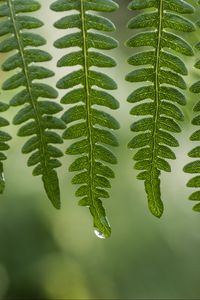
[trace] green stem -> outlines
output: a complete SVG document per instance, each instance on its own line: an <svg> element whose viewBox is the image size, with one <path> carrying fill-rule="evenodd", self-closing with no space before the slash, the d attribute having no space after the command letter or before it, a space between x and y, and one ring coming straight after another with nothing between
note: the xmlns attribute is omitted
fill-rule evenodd
<svg viewBox="0 0 200 300"><path fill-rule="evenodd" d="M85 83L84 83L86 98L86 120L88 132L89 150L89 157L88 155L89 163L89 171L88 169L90 181L89 182L90 189L89 193L90 195L90 199L92 200L92 204L94 207L95 203L93 193L93 189L94 183L93 185L94 177L93 169L94 161L94 153L93 144L94 146L92 135L92 125L91 118L92 112L91 108L90 95L89 74L88 57L87 34L87 33L85 21L85 17L84 0L81 0L81 13L82 27L83 43L83 47L84 67L83 65L85 77L84 79Z"/></svg>
<svg viewBox="0 0 200 300"><path fill-rule="evenodd" d="M154 70L155 76L155 80L154 84L155 88L155 111L153 116L154 122L153 134L152 139L152 155L151 159L150 176L150 182L152 189L152 195L153 199L151 199L151 201L155 210L154 212L152 211L155 215L155 211L156 211L156 216L160 217L162 213L162 203L160 198L160 196L158 200L158 194L160 194L161 193L156 193L158 186L157 182L155 182L155 180L159 181L159 178L155 179L155 174L157 178L159 173L155 165L155 164L157 157L157 148L158 144L157 139L159 129L158 126L159 117L160 113L159 114L160 102L160 94L159 96L160 90L159 74L160 68L160 62L161 42L162 34L163 26L162 28L163 10L163 0L159 0L158 13L158 17L159 19L157 33L157 44L155 56L156 58Z"/></svg>
<svg viewBox="0 0 200 300"><path fill-rule="evenodd" d="M14 32L14 34L16 38L18 46L18 48L22 61L22 66L23 64L22 70L23 70L26 81L26 85L27 91L29 95L30 103L34 111L35 119L37 124L38 130L38 131L37 135L40 141L39 145L40 145L41 162L43 168L43 172L46 176L48 173L48 169L47 152L46 143L44 139L44 131L42 127L42 122L40 114L38 108L37 102L34 98L32 91L31 79L30 78L29 74L28 65L26 61L24 50L23 43L17 23L15 10L12 3L12 0L7 0L7 2L10 12L10 17L13 24Z"/></svg>
<svg viewBox="0 0 200 300"><path fill-rule="evenodd" d="M86 99L86 121L88 132L89 152L88 156L89 162L89 167L88 171L89 175L89 187L90 209L92 216L93 214L94 222L94 226L97 227L100 232L100 235L107 237L110 235L110 228L106 218L102 216L102 212L100 211L99 204L96 199L94 193L95 195L95 186L94 179L95 175L94 170L95 163L94 152L95 151L94 146L95 144L93 140L93 135L92 128L93 130L92 117L91 119L92 113L92 106L91 99L90 95L91 87L89 83L89 75L88 52L88 48L87 41L88 41L86 25L85 16L85 8L84 6L85 0L80 0L81 4L81 12L82 28L83 46L82 50L84 59L84 64L83 68L85 76L85 81L84 83Z"/></svg>

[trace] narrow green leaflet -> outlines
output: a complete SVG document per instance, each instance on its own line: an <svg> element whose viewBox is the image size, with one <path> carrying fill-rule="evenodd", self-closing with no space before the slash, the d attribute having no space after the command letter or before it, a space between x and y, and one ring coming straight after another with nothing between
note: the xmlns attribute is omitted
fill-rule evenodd
<svg viewBox="0 0 200 300"><path fill-rule="evenodd" d="M118 101L106 91L117 89L117 85L110 77L102 72L96 71L92 67L104 68L109 67L114 67L117 63L110 57L97 51L97 49L106 50L117 48L118 42L103 32L111 32L115 30L113 23L106 18L93 13L96 12L111 12L116 10L118 6L113 0L78 0L68 1L58 0L51 5L51 9L55 11L65 11L72 10L71 15L67 15L60 19L54 24L57 29L65 29L74 28L74 31L69 33L55 41L54 45L58 48L67 48L67 54L62 57L58 62L59 67L79 66L79 68L69 73L57 82L57 87L61 89L71 89L61 98L61 103L71 105L63 114L62 119L67 125L67 129L63 132L63 138L67 140L77 140L66 149L66 154L78 156L68 169L72 172L78 172L72 179L72 184L78 184L79 186L76 192L76 197L81 197L79 205L88 207L93 217L95 234L101 238L109 237L111 233L111 229L106 216L105 210L102 204L102 198L108 198L109 195L106 189L111 187L110 179L114 177L113 171L107 164L116 164L117 160L115 156L109 148L118 145L117 139L112 131L119 128L119 123L109 114L101 110L98 106L114 109L119 107ZM72 47L79 47L76 51L69 49Z"/></svg>
<svg viewBox="0 0 200 300"><path fill-rule="evenodd" d="M3 151L5 151L9 149L8 141L11 140L11 136L7 133L1 130L0 131L0 194L2 194L5 188L5 182L3 166L3 161L7 158ZM4 127L9 125L9 123L5 118L1 116L0 119L0 127ZM8 109L9 107L10 106L2 102L0 102L0 112L2 113Z"/></svg>
<svg viewBox="0 0 200 300"><path fill-rule="evenodd" d="M128 102L136 104L131 110L130 115L142 117L131 125L131 130L136 134L127 146L132 149L138 149L134 156L135 164L135 169L139 170L138 179L144 180L145 189L147 194L149 208L152 214L160 218L164 210L161 198L160 183L160 177L161 171L171 172L171 168L168 159L175 159L175 155L171 148L179 145L174 135L181 131L178 122L183 120L183 115L177 104L184 105L186 101L185 97L180 90L185 90L187 86L182 76L187 75L186 67L180 55L192 56L193 52L192 48L183 38L179 36L179 32L191 32L195 30L195 25L181 14L193 13L194 8L185 1L175 0L132 0L128 8L133 11L146 9L145 12L141 12L130 20L128 24L129 29L141 30L127 41L127 46L132 48L145 47L149 47L146 49L138 50L138 53L134 53L128 60L129 64L137 67L126 76L126 80L133 83L145 83L142 87L136 88L128 98ZM173 33L169 30L173 29Z"/></svg>
<svg viewBox="0 0 200 300"><path fill-rule="evenodd" d="M66 129L66 123L53 115L63 110L60 104L46 100L40 98L54 99L58 96L55 89L44 83L38 83L36 80L49 78L55 74L52 71L42 66L38 65L38 63L51 60L51 55L45 51L39 49L38 47L43 46L46 42L43 37L29 30L40 28L43 24L40 20L32 16L25 14L39 10L40 6L39 2L32 0L0 0L0 17L2 17L0 24L0 36L3 37L0 42L0 52L5 53L13 51L7 59L2 63L2 71L9 71L19 69L1 85L4 91L21 88L10 101L10 106L24 106L17 113L13 120L14 125L22 125L18 132L18 136L27 137L28 139L22 149L22 153L31 153L27 163L30 166L34 166L33 175L41 175L44 186L49 199L56 208L60 208L60 195L59 184L57 174L54 169L60 166L61 162L57 159L63 155L61 151L51 144L59 144L63 142L62 138L54 131L58 129ZM3 132L0 135L1 150L7 150L7 145L5 142L11 138ZM0 165L0 190L2 190L2 165ZM5 120L1 119L1 126L6 125ZM3 111L8 107L0 103ZM4 155L0 153L2 161Z"/></svg>

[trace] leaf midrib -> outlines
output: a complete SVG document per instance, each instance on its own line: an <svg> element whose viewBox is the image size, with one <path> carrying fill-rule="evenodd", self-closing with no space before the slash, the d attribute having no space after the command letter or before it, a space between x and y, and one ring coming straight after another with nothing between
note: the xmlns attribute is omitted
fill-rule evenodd
<svg viewBox="0 0 200 300"><path fill-rule="evenodd" d="M26 87L30 97L30 101L33 108L34 109L35 119L38 125L39 131L40 132L36 134L39 138L41 143L40 142L41 148L40 146L42 160L41 161L44 170L44 174L48 175L48 164L46 158L46 154L47 150L46 148L46 144L43 137L44 131L42 128L42 126L40 114L37 106L37 102L35 101L32 93L31 82L29 75L28 66L26 62L24 50L21 39L20 32L18 28L18 27L15 16L16 16L14 8L12 4L12 0L7 0L10 12L11 20L13 24L14 32L18 45L19 52L22 59L23 69L26 81Z"/></svg>
<svg viewBox="0 0 200 300"><path fill-rule="evenodd" d="M84 67L83 65L84 71L84 77L85 85L84 85L86 97L86 122L88 130L89 150L89 158L88 156L89 164L89 169L88 171L90 180L89 187L90 198L92 202L93 207L95 207L95 203L93 195L94 190L93 192L94 185L93 187L94 179L93 167L94 165L94 151L93 147L92 128L92 124L91 117L92 113L91 108L90 93L89 74L88 56L87 37L87 33L85 21L85 13L84 0L81 0L81 12L80 10L82 26L83 45L82 52L83 50L84 63Z"/></svg>
<svg viewBox="0 0 200 300"><path fill-rule="evenodd" d="M101 214L99 210L98 206L94 197L94 192L95 187L94 182L94 175L95 177L94 170L95 161L94 154L94 146L93 135L92 128L93 130L92 120L91 115L92 117L92 104L90 98L90 93L89 72L88 54L87 39L87 34L85 18L85 9L84 4L85 0L80 0L81 2L81 16L82 28L83 42L83 46L82 51L83 49L84 63L85 82L86 102L86 122L88 129L89 151L89 169L88 171L90 179L89 182L89 192L91 203L90 202L90 207L94 208L95 212L97 215L99 220L101 220ZM102 222L101 221L101 226L104 226Z"/></svg>
<svg viewBox="0 0 200 300"><path fill-rule="evenodd" d="M156 50L155 74L155 85L154 83L155 89L155 103L154 124L152 140L152 155L150 173L150 178L153 194L153 198L155 206L157 207L157 205L156 192L155 194L156 189L154 186L154 175L155 163L157 156L157 142L158 128L159 112L160 106L159 108L160 102L159 92L160 85L159 81L160 59L161 44L162 34L162 29L163 9L163 0L160 0L159 6L158 9L159 20L158 25L158 29L157 36L158 38Z"/></svg>

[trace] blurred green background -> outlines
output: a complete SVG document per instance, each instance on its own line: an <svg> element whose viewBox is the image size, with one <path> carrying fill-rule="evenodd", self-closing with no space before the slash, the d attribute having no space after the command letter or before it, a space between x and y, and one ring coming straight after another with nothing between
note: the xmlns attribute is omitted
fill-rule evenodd
<svg viewBox="0 0 200 300"><path fill-rule="evenodd" d="M189 140L189 136L194 129L190 124L190 120L193 115L191 109L198 98L188 93L188 105L184 108L185 120L183 126L184 132L177 136L181 146L176 150L177 160L172 163L172 173L162 174L162 196L165 206L164 216L159 220L152 216L148 211L143 183L136 180L137 172L133 170L133 151L129 151L126 146L132 136L129 127L133 120L128 113L131 107L126 101L127 96L136 86L125 82L124 77L133 68L127 64L127 57L134 51L125 48L124 41L134 33L125 28L127 20L134 14L127 10L128 0L119 0L120 8L118 12L110 14L111 18L116 23L117 30L114 36L118 38L120 46L117 50L109 52L119 61L116 69L106 71L118 81L119 89L113 93L121 103L121 109L113 113L119 120L122 128L116 133L120 142L120 146L115 152L119 159L119 163L115 168L116 175L111 192L111 198L104 202L112 228L112 238L105 240L100 240L93 234L92 221L88 209L77 206L77 200L74 195L75 188L71 184L71 175L67 170L72 158L66 156L62 159L63 167L58 170L61 183L62 207L61 211L56 211L49 202L44 192L40 178L34 178L31 174L31 168L26 167L27 156L21 154L21 148L24 142L23 138L16 137L17 128L12 125L7 129L14 137L11 143L11 148L8 153L9 159L5 163L6 190L0 201L0 299L138 299L200 299L200 215L192 211L192 203L187 200L191 191L184 186L190 176L183 173L182 168L189 160L187 153L194 145ZM51 24L62 16L62 14L51 12L48 7L53 1L43 1L42 10L36 14L47 24L40 31L48 39L48 43L45 47L55 58L48 66L56 71L57 79L67 72L67 69L56 70L56 61L66 52L52 48L53 40L65 34L53 28ZM185 78L188 85L198 79L199 75L193 68L196 58L183 58L190 69L190 76ZM187 34L184 36L193 44L199 40L200 34L199 29L192 37ZM1 100L6 102L11 97L11 93L1 92ZM12 117L16 110L12 107L6 115L12 122ZM0 81L4 80L11 75L0 72ZM191 19L197 20L200 13L199 8ZM55 86L55 77L49 81ZM191 1L195 6L197 1ZM67 147L66 143L63 148Z"/></svg>

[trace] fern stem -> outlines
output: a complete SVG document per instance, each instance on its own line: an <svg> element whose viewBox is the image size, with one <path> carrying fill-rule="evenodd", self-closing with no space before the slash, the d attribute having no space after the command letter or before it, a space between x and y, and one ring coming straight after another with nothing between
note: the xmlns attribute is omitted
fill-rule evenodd
<svg viewBox="0 0 200 300"><path fill-rule="evenodd" d="M14 33L18 44L18 48L20 53L21 59L22 57L23 70L26 80L26 87L30 97L30 103L32 106L34 110L35 118L38 125L39 133L37 133L38 138L39 136L40 141L40 145L42 145L40 149L41 150L41 154L43 165L43 170L46 175L48 175L46 153L46 145L43 138L43 134L44 130L42 128L41 116L40 115L37 104L37 101L34 100L34 97L32 93L31 82L29 75L28 66L25 58L23 44L20 34L20 30L18 29L18 25L16 21L16 15L15 10L12 4L12 0L7 0L8 5L10 10L11 20L13 24L14 29Z"/></svg>
<svg viewBox="0 0 200 300"><path fill-rule="evenodd" d="M94 160L93 151L94 151L93 147L92 130L91 117L92 111L91 113L90 93L90 88L88 78L89 77L88 70L89 70L88 63L88 57L87 36L87 32L85 22L85 17L84 0L81 0L81 13L80 11L81 17L82 26L83 46L83 50L82 48L84 59L84 67L83 65L85 77L84 79L85 81L85 86L84 84L86 95L86 121L88 130L89 150L88 156L89 160L89 174L90 182L89 187L90 185L90 191L89 191L92 202L94 205L93 192L93 168Z"/></svg>
<svg viewBox="0 0 200 300"><path fill-rule="evenodd" d="M84 6L85 0L81 0L81 8L80 12L81 20L82 27L81 28L83 40L83 48L82 48L84 60L83 71L84 69L85 79L84 77L85 84L84 84L86 95L86 122L88 130L89 151L88 152L89 168L88 166L89 180L89 196L91 200L91 202L90 207L95 210L95 213L98 217L100 220L101 215L99 212L94 196L94 166L95 162L94 155L94 144L92 130L93 125L91 120L92 120L91 116L92 114L90 96L90 92L91 88L88 80L89 76L88 71L89 71L88 58L88 51L87 40L88 42L87 33L85 19L85 11L86 11Z"/></svg>
<svg viewBox="0 0 200 300"><path fill-rule="evenodd" d="M152 142L152 155L151 160L150 175L150 179L152 190L151 194L154 196L151 198L151 203L149 203L149 207L153 214L158 217L162 217L161 216L163 212L163 206L162 202L160 198L158 199L157 197L155 185L155 181L157 182L158 178L155 179L154 175L155 171L155 164L157 156L157 148L158 146L157 137L159 129L158 125L160 105L160 84L159 80L160 62L161 42L162 34L163 4L163 0L160 0L159 4L158 5L158 13L159 19L157 33L157 44L155 56L156 56L155 64L154 68L155 76L155 80L154 84L155 88L155 110L153 118L154 120L154 124ZM155 177L159 177L159 176L160 171Z"/></svg>

